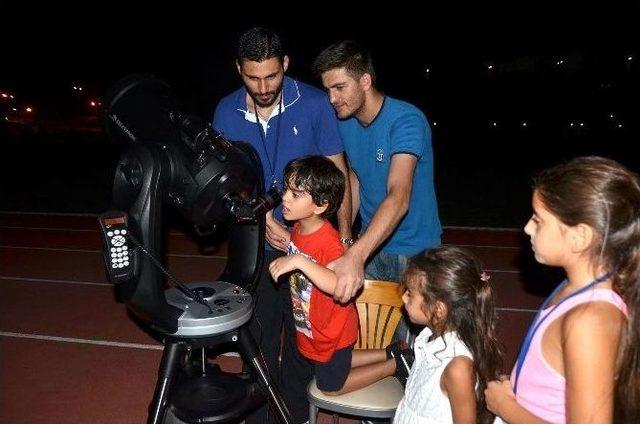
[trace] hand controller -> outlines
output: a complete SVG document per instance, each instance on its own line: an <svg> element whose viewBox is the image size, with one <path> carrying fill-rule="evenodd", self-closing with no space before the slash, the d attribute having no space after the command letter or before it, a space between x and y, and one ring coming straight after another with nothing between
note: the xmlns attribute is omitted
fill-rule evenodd
<svg viewBox="0 0 640 424"><path fill-rule="evenodd" d="M133 277L133 253L129 237L128 219L126 212L110 211L99 216L99 221L103 236L104 248L103 252L108 279L113 283L120 283L129 280Z"/></svg>

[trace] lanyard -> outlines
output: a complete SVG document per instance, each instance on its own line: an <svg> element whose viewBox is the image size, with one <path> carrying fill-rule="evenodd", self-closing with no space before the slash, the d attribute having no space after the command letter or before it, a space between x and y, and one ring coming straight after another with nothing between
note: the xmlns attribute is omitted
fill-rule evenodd
<svg viewBox="0 0 640 424"><path fill-rule="evenodd" d="M533 337L540 326L563 302L588 290L611 277L613 273L609 272L592 281L592 282L578 290L562 298L554 306L552 310L538 321L541 313L555 296L566 284L567 280L565 279L544 302L538 311L529 329L521 347L516 363L516 369L514 387L514 393L517 393L517 389L520 373L525 359L528 353Z"/></svg>
<svg viewBox="0 0 640 424"><path fill-rule="evenodd" d="M260 136L271 175L270 174L271 188L278 188L277 185L278 181L275 175L276 169L278 151L280 135L280 129L281 117L283 110L283 105L284 91L281 91L281 98L278 106L279 110L277 122L275 144L273 158L273 162L271 161L267 147L265 131L264 132L262 126L260 123L260 118L258 114L257 107L254 100L254 110L256 118L256 124Z"/></svg>

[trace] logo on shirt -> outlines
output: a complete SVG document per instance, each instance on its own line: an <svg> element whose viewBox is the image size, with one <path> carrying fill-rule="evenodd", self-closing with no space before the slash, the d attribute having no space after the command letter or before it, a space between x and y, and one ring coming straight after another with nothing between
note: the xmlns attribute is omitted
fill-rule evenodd
<svg viewBox="0 0 640 424"><path fill-rule="evenodd" d="M292 128L294 135L298 135L298 131L295 125Z"/></svg>
<svg viewBox="0 0 640 424"><path fill-rule="evenodd" d="M313 338L310 316L310 303L313 289L313 285L303 273L299 272L293 272L289 278L291 298L292 302L292 309L296 330L310 338ZM290 242L287 248L287 255L300 254L315 262L314 258L300 251L294 243Z"/></svg>
<svg viewBox="0 0 640 424"><path fill-rule="evenodd" d="M382 162L384 158L384 154L382 149L377 149L376 154L376 161L378 162Z"/></svg>

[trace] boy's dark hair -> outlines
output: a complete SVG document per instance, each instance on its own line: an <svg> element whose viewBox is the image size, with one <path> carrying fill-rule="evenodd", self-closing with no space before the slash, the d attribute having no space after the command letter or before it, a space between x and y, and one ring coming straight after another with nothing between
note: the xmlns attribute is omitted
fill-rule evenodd
<svg viewBox="0 0 640 424"><path fill-rule="evenodd" d="M344 67L351 76L358 79L365 73L371 74L372 85L375 85L376 77L370 52L364 47L353 40L345 40L340 42L332 44L321 52L314 61L312 66L312 70L316 77L321 77L322 73L334 69Z"/></svg>
<svg viewBox="0 0 640 424"><path fill-rule="evenodd" d="M255 27L248 30L241 35L238 42L237 55L238 61L247 60L259 62L276 57L282 62L285 55L284 47L280 36L275 32L269 29L261 27Z"/></svg>
<svg viewBox="0 0 640 424"><path fill-rule="evenodd" d="M285 184L293 189L304 190L310 194L314 203L318 206L323 206L326 202L327 208L321 215L324 219L333 215L338 209L343 199L345 187L345 176L336 166L332 161L323 156L306 156L290 161L285 168L284 175Z"/></svg>

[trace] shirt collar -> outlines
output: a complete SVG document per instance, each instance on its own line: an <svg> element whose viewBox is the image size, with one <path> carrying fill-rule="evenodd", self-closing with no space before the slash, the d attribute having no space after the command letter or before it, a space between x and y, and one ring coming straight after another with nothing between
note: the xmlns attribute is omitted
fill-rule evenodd
<svg viewBox="0 0 640 424"><path fill-rule="evenodd" d="M428 361L436 359L438 362L442 359L459 355L456 348L457 344L456 342L458 338L457 333L452 331L443 334L430 342L428 340L434 332L426 326L417 337L414 345L419 352ZM416 352L417 356L419 353Z"/></svg>
<svg viewBox="0 0 640 424"><path fill-rule="evenodd" d="M301 97L299 85L297 81L285 75L283 82L283 91L282 112L284 112L287 108L291 106ZM237 111L243 113L246 120L255 123L256 121L256 117L253 110L247 109L246 98L247 92L246 87L242 87L239 91L236 99ZM270 117L276 116L280 112L280 107L275 107Z"/></svg>

